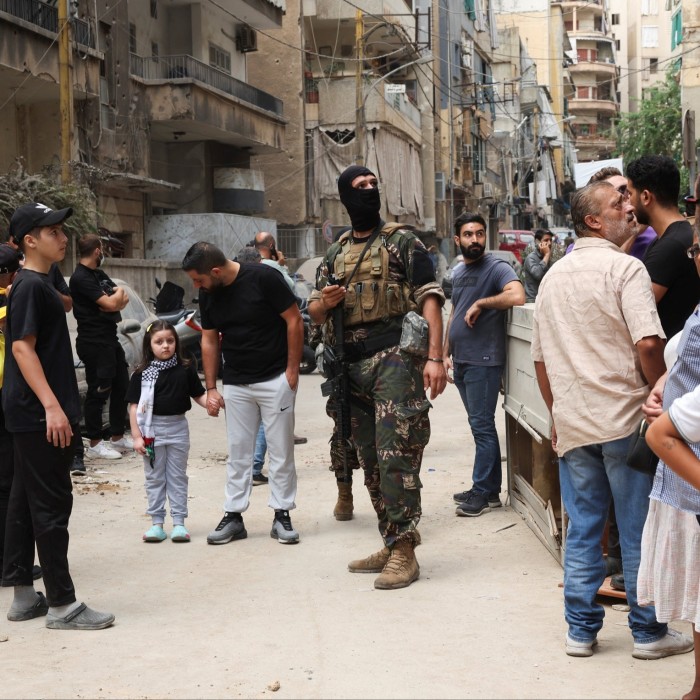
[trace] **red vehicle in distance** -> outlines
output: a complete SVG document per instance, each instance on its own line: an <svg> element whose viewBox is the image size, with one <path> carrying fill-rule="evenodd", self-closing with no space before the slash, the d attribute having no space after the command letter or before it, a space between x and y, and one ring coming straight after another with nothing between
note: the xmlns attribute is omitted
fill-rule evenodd
<svg viewBox="0 0 700 700"><path fill-rule="evenodd" d="M523 263L522 254L528 244L534 242L534 232L525 230L500 230L498 234L499 250L512 251L515 255L520 263Z"/></svg>

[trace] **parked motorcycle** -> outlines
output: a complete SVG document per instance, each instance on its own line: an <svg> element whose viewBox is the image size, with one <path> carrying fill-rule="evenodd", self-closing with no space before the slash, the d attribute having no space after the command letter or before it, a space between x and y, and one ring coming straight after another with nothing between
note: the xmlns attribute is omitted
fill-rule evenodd
<svg viewBox="0 0 700 700"><path fill-rule="evenodd" d="M300 365L300 374L311 374L317 367L314 346L313 348L311 339L312 333L312 322L308 310L308 299L299 299L298 303L303 321L304 325L304 343Z"/></svg>

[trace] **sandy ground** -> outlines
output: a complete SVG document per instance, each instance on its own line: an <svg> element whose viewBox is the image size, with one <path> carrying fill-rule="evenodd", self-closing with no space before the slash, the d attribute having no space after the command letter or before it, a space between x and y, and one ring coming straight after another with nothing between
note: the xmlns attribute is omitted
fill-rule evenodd
<svg viewBox="0 0 700 700"><path fill-rule="evenodd" d="M437 399L431 415L433 434L423 462L423 544L417 551L422 578L406 590L376 591L372 575L349 574L347 561L374 552L382 546L364 487L356 483L356 518L344 523L334 521L335 483L327 468L330 425L319 390L320 376L302 376L297 407L297 433L308 437L308 444L297 447L298 507L291 515L302 540L297 546L282 545L268 536L273 513L267 506L267 486L255 487L245 521L249 538L222 546L207 546L206 535L220 520L225 460L224 423L195 406L191 413L190 518L191 544L142 544L141 535L147 527L141 460L133 455L118 462L90 462L86 478L76 478L70 559L79 599L116 614L116 625L102 632L47 631L42 618L18 624L0 620L1 698L675 698L690 688L693 672L693 654L656 661L635 661L625 613L613 610L608 599L598 654L585 660L565 656L560 566L509 506L474 518L456 518L451 494L468 486L474 446L455 387ZM11 590L0 590L0 610L10 607ZM687 623L675 626L689 633Z"/></svg>

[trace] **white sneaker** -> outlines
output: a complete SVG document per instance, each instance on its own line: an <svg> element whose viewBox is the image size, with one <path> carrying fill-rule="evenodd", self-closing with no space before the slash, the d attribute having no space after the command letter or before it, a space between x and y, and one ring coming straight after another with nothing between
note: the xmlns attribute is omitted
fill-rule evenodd
<svg viewBox="0 0 700 700"><path fill-rule="evenodd" d="M111 449L116 450L133 450L133 446L134 447L132 438L129 435L125 434L118 440L110 440L108 444Z"/></svg>
<svg viewBox="0 0 700 700"><path fill-rule="evenodd" d="M671 655L687 653L693 650L694 644L692 639L672 628L668 628L667 634L660 639L653 642L645 643L635 643L632 656L638 659L653 660L663 658Z"/></svg>
<svg viewBox="0 0 700 700"><path fill-rule="evenodd" d="M88 446L86 452L86 456L93 458L114 460L122 457L121 453L109 447L104 441L100 441L94 446Z"/></svg>
<svg viewBox="0 0 700 700"><path fill-rule="evenodd" d="M585 642L572 639L567 632L566 639L565 650L567 655L577 657L589 657L593 655L594 649L598 643L597 639Z"/></svg>

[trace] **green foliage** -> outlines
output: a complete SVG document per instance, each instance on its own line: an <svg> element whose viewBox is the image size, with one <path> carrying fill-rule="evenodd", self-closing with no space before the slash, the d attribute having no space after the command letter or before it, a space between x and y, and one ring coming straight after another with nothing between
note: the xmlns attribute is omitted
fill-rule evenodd
<svg viewBox="0 0 700 700"><path fill-rule="evenodd" d="M73 215L64 223L64 229L69 236L79 236L92 232L97 232L96 219L96 199L92 190L85 185L76 183L65 185L59 184L58 174L49 170L40 174L28 174L20 161L7 173L0 176L0 240L7 239L10 218L17 207L32 201L40 202L54 209L73 207Z"/></svg>
<svg viewBox="0 0 700 700"><path fill-rule="evenodd" d="M672 67L667 72L664 82L645 91L637 112L622 115L615 128L616 148L615 156L623 156L626 163L644 155L664 155L674 158L678 163L682 163L682 117L680 87L677 80L678 69Z"/></svg>

